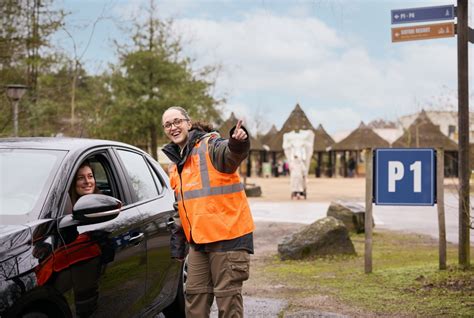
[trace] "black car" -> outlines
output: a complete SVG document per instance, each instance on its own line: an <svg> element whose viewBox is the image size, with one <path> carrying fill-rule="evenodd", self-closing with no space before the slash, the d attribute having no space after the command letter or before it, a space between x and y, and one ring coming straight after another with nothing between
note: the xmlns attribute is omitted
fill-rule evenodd
<svg viewBox="0 0 474 318"><path fill-rule="evenodd" d="M162 312L168 317L184 317L183 264L170 257L170 239L175 211L173 207L174 195L167 176L159 164L143 151L127 144L112 141L72 138L16 138L0 140L0 317L153 317ZM73 185L76 171L86 159L93 168L96 183L101 193L82 196L72 207L69 191Z"/></svg>

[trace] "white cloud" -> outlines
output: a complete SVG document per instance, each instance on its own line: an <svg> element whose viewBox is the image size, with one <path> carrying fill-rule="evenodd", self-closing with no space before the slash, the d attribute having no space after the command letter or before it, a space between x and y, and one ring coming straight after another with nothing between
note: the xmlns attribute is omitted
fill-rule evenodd
<svg viewBox="0 0 474 318"><path fill-rule="evenodd" d="M323 123L326 129L332 131L339 129L356 128L361 120L368 122L374 118L388 118L414 112L414 107L421 107L425 101L434 100L444 87L455 90L457 86L456 71L456 49L453 43L445 41L419 41L411 43L395 44L381 43L385 53L374 54L351 34L333 29L314 16L309 15L305 8L298 8L283 17L268 10L249 10L237 17L230 18L222 17L175 18L175 25L179 33L185 35L186 53L197 59L197 65L221 64L224 68L218 79L216 89L219 95L228 94L226 109L234 111L245 117L252 118L257 101L265 109L270 123L281 125L299 100L305 112L310 113L313 124ZM160 13L178 15L193 5L191 1L179 1L173 5L166 1L160 1ZM137 0L126 7L124 12L131 12L144 0Z"/></svg>
<svg viewBox="0 0 474 318"><path fill-rule="evenodd" d="M331 134L338 131L351 131L357 128L362 120L360 114L356 111L350 107L338 106L333 107L327 107L323 109L311 109L307 110L304 108L309 119L316 129L320 123L326 131Z"/></svg>

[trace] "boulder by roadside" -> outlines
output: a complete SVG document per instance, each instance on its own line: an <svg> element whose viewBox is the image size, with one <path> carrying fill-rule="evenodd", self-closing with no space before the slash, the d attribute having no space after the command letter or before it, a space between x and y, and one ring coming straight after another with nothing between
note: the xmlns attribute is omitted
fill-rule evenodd
<svg viewBox="0 0 474 318"><path fill-rule="evenodd" d="M315 222L305 227L300 231L284 238L278 246L278 251L282 260L295 259L301 259L312 256L347 255L356 255L354 246L349 236L349 232L343 222L333 217L326 217Z"/></svg>
<svg viewBox="0 0 474 318"><path fill-rule="evenodd" d="M262 192L261 187L255 184L244 183L244 189L247 197L260 197L262 196Z"/></svg>
<svg viewBox="0 0 474 318"><path fill-rule="evenodd" d="M365 207L359 204L352 202L339 200L335 201L332 201L327 211L327 216L330 216L342 221L347 228L351 232L360 233L364 233L365 229Z"/></svg>

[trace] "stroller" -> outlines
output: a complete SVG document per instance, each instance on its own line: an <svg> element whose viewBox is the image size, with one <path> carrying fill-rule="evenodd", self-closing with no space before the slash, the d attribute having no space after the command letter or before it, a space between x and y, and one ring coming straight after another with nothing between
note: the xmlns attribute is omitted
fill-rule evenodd
<svg viewBox="0 0 474 318"><path fill-rule="evenodd" d="M302 198L306 200L307 197L306 192L306 176L303 176L303 190L301 191L292 191L291 194L291 198L292 200L296 198L298 200Z"/></svg>

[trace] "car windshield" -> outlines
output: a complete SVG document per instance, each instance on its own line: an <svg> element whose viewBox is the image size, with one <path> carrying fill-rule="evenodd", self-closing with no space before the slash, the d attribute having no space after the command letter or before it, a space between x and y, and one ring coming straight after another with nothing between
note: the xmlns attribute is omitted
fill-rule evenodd
<svg viewBox="0 0 474 318"><path fill-rule="evenodd" d="M59 164L66 153L65 151L30 149L0 149L0 217L4 216L23 215L31 213L36 206L42 204L39 199L46 194ZM40 205L34 213L39 213Z"/></svg>

